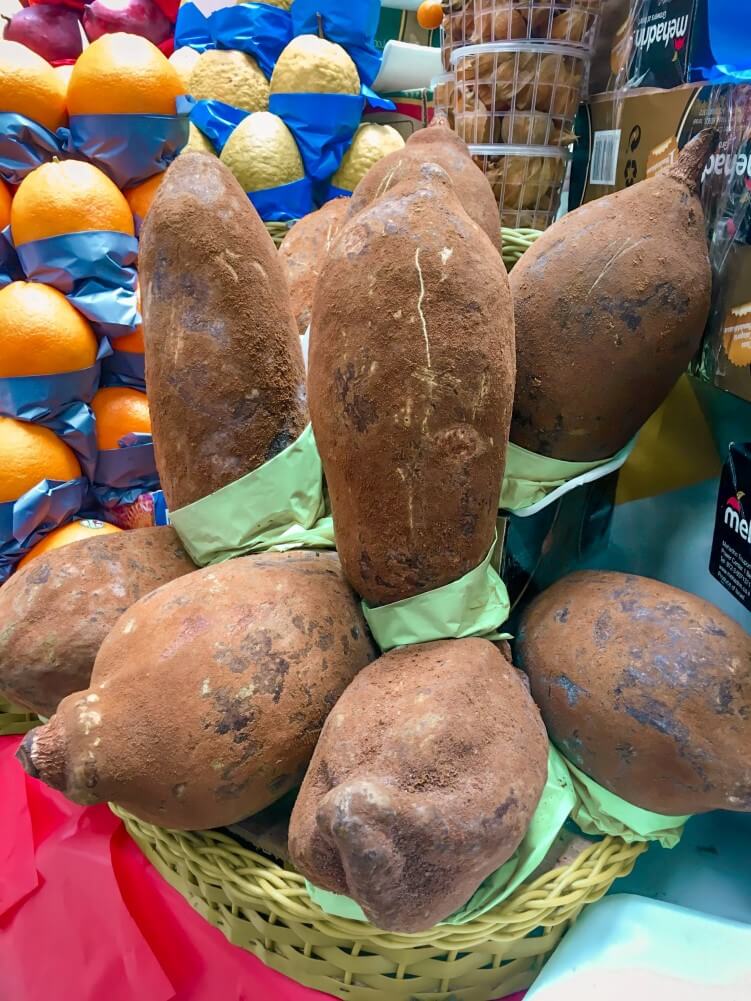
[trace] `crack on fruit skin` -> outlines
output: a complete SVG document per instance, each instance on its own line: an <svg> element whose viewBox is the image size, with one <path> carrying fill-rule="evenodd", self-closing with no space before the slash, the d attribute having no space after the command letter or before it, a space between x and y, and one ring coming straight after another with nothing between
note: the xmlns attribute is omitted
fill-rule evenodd
<svg viewBox="0 0 751 1001"><path fill-rule="evenodd" d="M420 319L425 346L427 365L428 369L432 368L431 362L430 345L426 318L423 311L423 304L425 296L425 289L423 273L420 264L419 256L421 248L417 247L415 254L415 265L419 281L420 291L416 307Z"/></svg>

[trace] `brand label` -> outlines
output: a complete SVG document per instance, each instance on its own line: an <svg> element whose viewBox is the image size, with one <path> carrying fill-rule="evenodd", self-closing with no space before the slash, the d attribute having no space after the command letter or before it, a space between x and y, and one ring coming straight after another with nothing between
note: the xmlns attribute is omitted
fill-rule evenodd
<svg viewBox="0 0 751 1001"><path fill-rule="evenodd" d="M686 44L689 22L689 16L685 16L661 21L655 24L637 27L634 39L635 48L648 50L655 44L662 44L667 48L672 42L672 48L676 51L680 51Z"/></svg>
<svg viewBox="0 0 751 1001"><path fill-rule="evenodd" d="M751 612L751 442L743 444L731 443L728 457L721 475L712 548L709 568L711 573L747 610Z"/></svg>
<svg viewBox="0 0 751 1001"><path fill-rule="evenodd" d="M644 0L639 17L633 29L631 56L628 86L670 88L686 82L694 4L694 0Z"/></svg>

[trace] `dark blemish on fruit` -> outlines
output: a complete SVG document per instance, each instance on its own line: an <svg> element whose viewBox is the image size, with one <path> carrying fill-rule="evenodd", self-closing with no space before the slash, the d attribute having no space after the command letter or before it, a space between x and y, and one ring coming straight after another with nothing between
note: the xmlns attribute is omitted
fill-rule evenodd
<svg viewBox="0 0 751 1001"><path fill-rule="evenodd" d="M334 374L335 385L342 404L343 411L356 431L363 433L371 425L375 423L378 419L374 403L363 395L352 390L352 384L355 380L355 372L353 363L349 363L344 371L338 368Z"/></svg>
<svg viewBox="0 0 751 1001"><path fill-rule="evenodd" d="M561 623L567 623L569 615L569 610L568 606L558 610L554 614L554 618L556 622Z"/></svg>
<svg viewBox="0 0 751 1001"><path fill-rule="evenodd" d="M266 658L265 667L257 671L253 677L254 688L256 693L271 695L275 704L279 702L283 691L285 679L289 671L289 662L280 656Z"/></svg>
<svg viewBox="0 0 751 1001"><path fill-rule="evenodd" d="M683 745L687 743L689 736L687 727L674 719L668 706L656 699L644 698L642 707L628 705L623 707L626 713L637 722L673 739L678 743Z"/></svg>
<svg viewBox="0 0 751 1001"><path fill-rule="evenodd" d="M612 635L611 626L611 619L609 611L605 610L600 613L595 623L593 629L593 634L596 646L600 649L608 645Z"/></svg>
<svg viewBox="0 0 751 1001"><path fill-rule="evenodd" d="M350 630L350 634L354 640L359 640L360 636L361 636L361 632L358 626L354 625Z"/></svg>
<svg viewBox="0 0 751 1001"><path fill-rule="evenodd" d="M565 692L568 705L572 707L577 704L581 696L589 696L590 692L585 688L577 684L564 674L562 674L553 682Z"/></svg>
<svg viewBox="0 0 751 1001"><path fill-rule="evenodd" d="M708 635L722 637L727 637L727 632L711 620L705 625L704 630Z"/></svg>

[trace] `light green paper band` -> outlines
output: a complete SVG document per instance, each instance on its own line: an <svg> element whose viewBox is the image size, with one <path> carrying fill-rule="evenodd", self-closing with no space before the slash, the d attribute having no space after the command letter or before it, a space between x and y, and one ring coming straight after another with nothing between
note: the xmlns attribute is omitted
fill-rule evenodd
<svg viewBox="0 0 751 1001"><path fill-rule="evenodd" d="M333 521L326 513L323 490L323 470L310 423L295 442L260 467L214 493L170 514L170 520L192 560L199 566L205 566L252 553L304 548L334 548Z"/></svg>
<svg viewBox="0 0 751 1001"><path fill-rule="evenodd" d="M628 843L657 840L664 848L673 848L679 841L689 816L675 816L663 815L642 809L624 800L598 784L578 769L569 760L568 767L576 794L576 805L571 815L572 819L583 832L589 834L606 834L618 836Z"/></svg>
<svg viewBox="0 0 751 1001"><path fill-rule="evenodd" d="M510 442L506 454L506 463L499 507L504 510L515 511L532 506L547 497L555 490L581 475L611 463L617 468L628 455L633 447L633 440L614 457L590 462L571 462L539 455Z"/></svg>
<svg viewBox="0 0 751 1001"><path fill-rule="evenodd" d="M503 901L534 873L547 854L566 820L569 816L585 834L599 836L609 834L619 836L627 843L657 841L665 848L672 848L679 842L687 817L664 816L638 808L610 792L582 773L550 744L547 781L525 836L515 853L497 870L484 880L466 904L442 923L450 925L463 924L483 914ZM311 897L326 913L356 920L367 921L360 906L351 898L322 890L306 881L306 887Z"/></svg>
<svg viewBox="0 0 751 1001"><path fill-rule="evenodd" d="M489 639L507 639L510 634L498 633L498 629L508 617L510 606L505 584L490 563L496 544L496 539L482 563L459 579L429 592L386 605L373 608L363 601L362 608L372 634L383 653L395 647L449 638L483 637Z"/></svg>
<svg viewBox="0 0 751 1001"><path fill-rule="evenodd" d="M453 925L463 924L484 913L508 897L540 865L574 806L575 796L564 758L550 745L547 782L524 839L514 854L497 870L486 878L467 903L441 924ZM306 881L306 886L311 897L326 913L355 920L367 920L360 906L351 898L322 890Z"/></svg>

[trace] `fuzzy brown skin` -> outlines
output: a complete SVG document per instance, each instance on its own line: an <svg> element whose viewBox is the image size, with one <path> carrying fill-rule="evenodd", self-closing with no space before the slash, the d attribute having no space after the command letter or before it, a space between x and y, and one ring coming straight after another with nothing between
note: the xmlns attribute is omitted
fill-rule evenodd
<svg viewBox="0 0 751 1001"><path fill-rule="evenodd" d="M287 273L292 309L297 322L299 334L304 334L310 322L315 286L329 250L345 219L349 206L348 198L338 198L326 203L322 208L306 216L291 227L281 244L279 252Z"/></svg>
<svg viewBox="0 0 751 1001"><path fill-rule="evenodd" d="M354 675L375 656L359 606L342 575L336 555L304 552L245 557L204 569L164 587L129 609L112 630L97 656L90 689L66 698L51 721L28 736L19 755L27 770L80 804L114 801L143 820L178 829L204 829L232 824L268 806L300 782L328 713Z"/></svg>
<svg viewBox="0 0 751 1001"><path fill-rule="evenodd" d="M611 457L631 439L668 394L699 346L710 306L711 274L698 181L716 139L709 129L685 147L678 161L664 173L581 207L552 224L522 257L510 274L517 334L517 381L511 440L530 451L564 460L585 461Z"/></svg>
<svg viewBox="0 0 751 1001"><path fill-rule="evenodd" d="M337 703L325 725L292 814L289 833L289 851L296 867L318 887L353 897L376 927L411 933L428 929L464 904L483 880L513 854L527 829L546 782L548 741L538 712L516 670L485 640L464 638L417 645L391 651L361 672Z"/></svg>
<svg viewBox="0 0 751 1001"><path fill-rule="evenodd" d="M307 424L302 354L282 264L267 230L232 174L218 159L199 153L184 153L171 164L149 211L140 241L139 274L144 322L147 377L156 457L162 485L170 509L176 510L213 492L260 466L295 440Z"/></svg>
<svg viewBox="0 0 751 1001"><path fill-rule="evenodd" d="M613 572L586 571L569 575L539 596L524 613L516 644L517 663L530 675L532 695L540 708L551 738L577 767L616 794L638 806L663 814L682 815L717 809L751 811L751 639L740 626L705 600L651 579Z"/></svg>
<svg viewBox="0 0 751 1001"><path fill-rule="evenodd" d="M309 386L313 426L329 488L342 566L353 587L372 604L387 603L430 590L457 579L481 562L492 543L507 443L514 384L513 311L505 269L484 233L464 212L444 171L434 164L413 165L406 180L347 222L334 244L317 285L311 331Z"/></svg>
<svg viewBox="0 0 751 1001"><path fill-rule="evenodd" d="M44 716L52 715L63 698L88 686L98 649L121 614L142 597L169 581L196 570L171 527L138 529L84 540L44 553L11 577L0 590L0 690L8 699Z"/></svg>
<svg viewBox="0 0 751 1001"><path fill-rule="evenodd" d="M444 169L451 179L458 199L467 214L486 233L494 247L500 252L502 245L498 202L486 177L472 159L465 143L449 126L445 116L436 115L430 126L415 132L409 137L403 149L391 153L374 164L359 183L350 200L349 215L353 216L379 198L398 182L400 174L405 164L435 163Z"/></svg>

